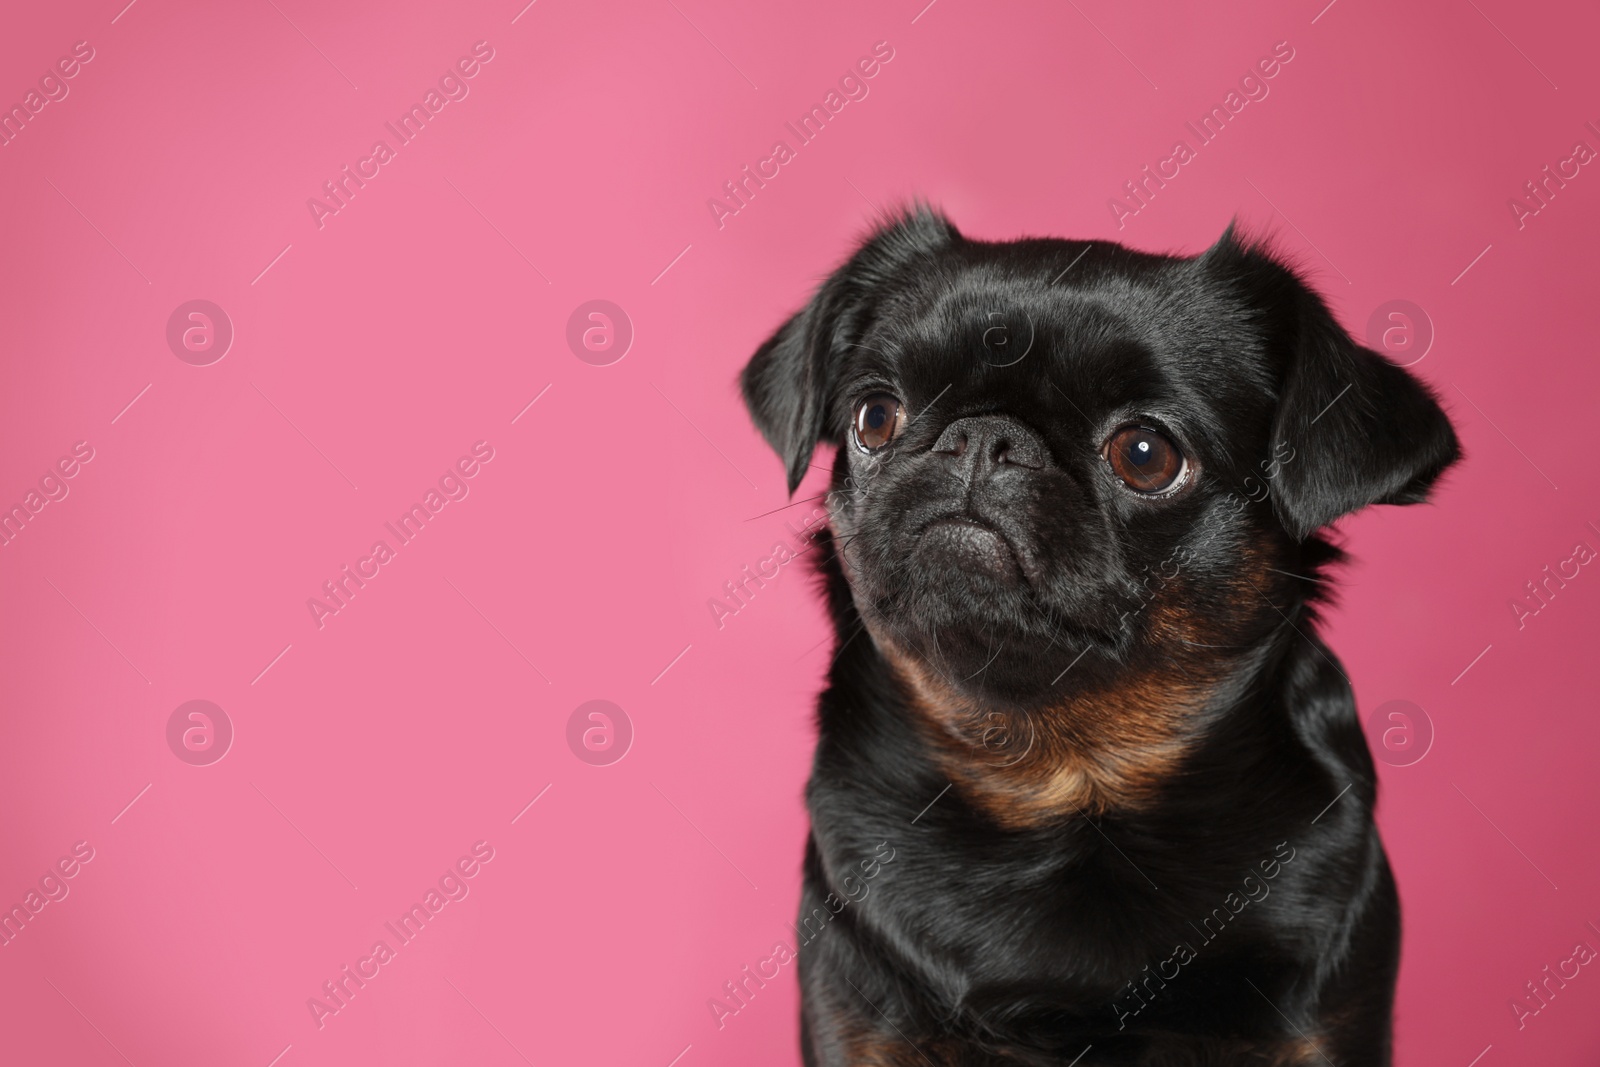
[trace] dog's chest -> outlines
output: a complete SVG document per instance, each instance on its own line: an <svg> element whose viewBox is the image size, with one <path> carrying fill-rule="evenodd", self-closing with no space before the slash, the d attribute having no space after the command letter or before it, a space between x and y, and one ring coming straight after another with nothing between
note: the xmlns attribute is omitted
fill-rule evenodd
<svg viewBox="0 0 1600 1067"><path fill-rule="evenodd" d="M882 959L933 995L950 1015L982 1016L1064 1012L1081 1022L1115 1031L1161 1025L1162 1020L1196 1011L1225 1015L1225 1004L1216 1002L1223 972L1273 970L1290 962L1273 944L1282 918L1265 879L1230 889L1214 878L1201 885L1172 870L1158 871L1126 840L1120 848L1091 822L1067 843L1049 841L1049 835L1006 835L997 829L988 842L924 819L902 831L893 844L895 859L881 869L857 907L859 919L843 936L863 939L866 957ZM1162 877L1159 889L1148 875Z"/></svg>

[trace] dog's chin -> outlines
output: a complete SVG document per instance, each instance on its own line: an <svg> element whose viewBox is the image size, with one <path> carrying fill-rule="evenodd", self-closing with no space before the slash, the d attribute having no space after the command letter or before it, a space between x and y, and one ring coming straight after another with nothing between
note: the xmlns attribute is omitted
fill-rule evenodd
<svg viewBox="0 0 1600 1067"><path fill-rule="evenodd" d="M1050 683L1093 645L1105 645L1111 638L1095 629L1075 626L1038 602L1026 550L997 528L970 516L947 516L932 521L888 555L899 562L886 573L858 574L857 602L872 633L904 654L925 676L974 699L1031 707L1050 689ZM881 595L862 597L869 590Z"/></svg>
<svg viewBox="0 0 1600 1067"><path fill-rule="evenodd" d="M951 516L936 520L924 528L913 547L910 565L921 573L923 581L936 588L948 588L957 594L978 595L1016 589L1027 582L1021 561L1012 545L998 529L980 520L964 516Z"/></svg>
<svg viewBox="0 0 1600 1067"><path fill-rule="evenodd" d="M1025 537L970 514L945 514L898 532L888 540L871 546L863 542L850 554L860 570L858 593L865 592L883 617L906 632L954 638L965 632L994 634L1015 631L1019 638L1050 614L1036 602L1035 574Z"/></svg>
<svg viewBox="0 0 1600 1067"><path fill-rule="evenodd" d="M1097 643L1074 644L1037 635L998 620L984 622L968 617L959 624L931 625L925 617L900 625L888 625L881 614L867 621L874 638L891 646L891 658L914 675L921 685L980 707L1035 710L1075 690L1078 677L1068 678L1062 688L1052 685L1075 667L1086 676L1089 667L1102 665L1092 652Z"/></svg>

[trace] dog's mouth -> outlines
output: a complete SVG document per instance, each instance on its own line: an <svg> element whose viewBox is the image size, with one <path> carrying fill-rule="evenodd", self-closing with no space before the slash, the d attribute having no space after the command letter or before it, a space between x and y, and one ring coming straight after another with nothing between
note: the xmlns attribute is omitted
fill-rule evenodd
<svg viewBox="0 0 1600 1067"><path fill-rule="evenodd" d="M1052 681L1081 660L1091 644L1113 650L1122 636L1102 551L1091 541L1069 553L1043 541L1030 516L1019 507L1001 507L987 501L947 499L890 507L886 502L863 528L845 529L840 551L850 559L847 577L857 605L873 633L969 692L1027 707L1035 705ZM1082 532L1068 525L1066 533Z"/></svg>
<svg viewBox="0 0 1600 1067"><path fill-rule="evenodd" d="M997 527L970 514L944 515L927 523L919 533L916 551L929 564L939 569L949 568L967 575L979 575L1008 584L1027 581L1020 557L1009 540Z"/></svg>

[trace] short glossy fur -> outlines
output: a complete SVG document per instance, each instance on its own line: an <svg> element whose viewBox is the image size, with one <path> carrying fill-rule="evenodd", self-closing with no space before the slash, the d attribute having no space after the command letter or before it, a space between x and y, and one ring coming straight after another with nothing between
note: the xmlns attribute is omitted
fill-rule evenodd
<svg viewBox="0 0 1600 1067"><path fill-rule="evenodd" d="M1353 342L1294 271L1229 232L1205 254L1185 258L1139 253L1105 241L970 241L937 214L922 208L887 221L753 357L741 381L754 421L785 462L793 491L819 443L838 444L819 566L838 635L807 797L811 818L801 914L817 932L799 949L807 1064L1387 1065L1400 924L1395 887L1372 818L1376 775L1342 667L1317 637L1315 609L1339 553L1317 530L1368 503L1418 503L1459 451L1447 417L1415 377ZM1143 497L1117 480L1101 451L1108 434L1128 422L1157 427L1189 456L1190 477L1169 496ZM901 398L908 418L899 439L868 455L851 438L854 405L875 391ZM849 876L883 841L897 857L867 886Z"/></svg>

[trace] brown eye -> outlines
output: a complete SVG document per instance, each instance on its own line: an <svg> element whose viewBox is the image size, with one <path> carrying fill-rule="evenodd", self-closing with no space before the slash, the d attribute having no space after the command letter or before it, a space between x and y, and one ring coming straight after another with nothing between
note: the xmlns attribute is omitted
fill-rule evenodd
<svg viewBox="0 0 1600 1067"><path fill-rule="evenodd" d="M1130 488L1142 493L1154 494L1170 488L1184 475L1187 465L1183 454L1174 443L1158 432L1135 425L1116 431L1106 443L1104 454L1112 469Z"/></svg>
<svg viewBox="0 0 1600 1067"><path fill-rule="evenodd" d="M854 433L858 444L864 451L872 452L882 448L898 436L905 424L905 409L899 399L887 393L875 393L866 397L857 408L854 423Z"/></svg>

